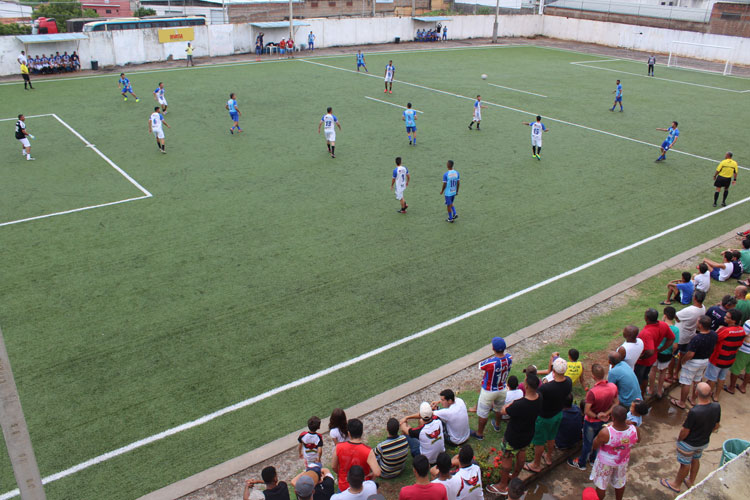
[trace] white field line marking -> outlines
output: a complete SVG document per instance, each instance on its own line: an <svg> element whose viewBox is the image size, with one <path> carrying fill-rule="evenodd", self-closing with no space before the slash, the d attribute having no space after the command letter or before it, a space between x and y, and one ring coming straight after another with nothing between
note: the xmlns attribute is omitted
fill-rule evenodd
<svg viewBox="0 0 750 500"><path fill-rule="evenodd" d="M287 59L268 59L259 61L243 61L214 64L202 64L198 66L171 68L148 70L139 70L129 71L128 74L147 74L217 68L273 63L291 62ZM482 45L467 47L451 47L428 49L415 49L372 51L367 54L392 54L428 52L438 52L458 50L495 49L518 47L531 47L531 45L525 44L505 44L503 45ZM120 75L116 71L97 75L72 76L65 78L36 79L34 83L58 82L63 81L102 78L109 78ZM350 54L336 54L321 56L302 56L306 59L324 59L333 58L354 57L354 53ZM13 85L21 85L23 81L8 82L0 83L0 86ZM254 55L248 53L248 57L254 57Z"/></svg>
<svg viewBox="0 0 750 500"><path fill-rule="evenodd" d="M656 148L660 148L660 145L650 143L610 132L563 120L550 117L546 117L547 120L572 126L614 137L634 142ZM473 101L474 99L470 97L457 94L412 83L399 80L393 80L399 83L463 99ZM528 111L499 104L488 101L481 101L485 104L529 115L536 116L536 114ZM342 71L360 74L353 70L338 67L316 62L299 59L299 61ZM711 161L718 164L718 160L715 160L683 151L670 149L671 152L685 155L704 160ZM380 78L380 76L374 75L364 74L362 75ZM748 170L750 170L748 167L738 167Z"/></svg>
<svg viewBox="0 0 750 500"><path fill-rule="evenodd" d="M47 218L89 210L109 206L150 198L152 196L143 196L126 199L100 204L78 208L64 211L47 214L11 221L0 223L0 227L8 226L25 222Z"/></svg>
<svg viewBox="0 0 750 500"><path fill-rule="evenodd" d="M612 59L591 60L579 61L570 62L569 64L586 64L590 63L609 62L618 61L621 59L614 59L610 58Z"/></svg>
<svg viewBox="0 0 750 500"><path fill-rule="evenodd" d="M38 115L33 115L25 116L25 118L36 118L43 117L52 116L52 114L42 114ZM6 118L0 119L0 122L10 121L19 119L15 117L13 118Z"/></svg>
<svg viewBox="0 0 750 500"><path fill-rule="evenodd" d="M390 350L401 345L428 335L541 288L567 277L573 275L626 252L708 218L750 201L750 196L731 204L726 207L720 208L616 250L555 276L549 278L490 303L388 344L350 359L229 406L191 421L169 429L93 458L60 472L43 478L43 485L71 475L90 467L189 429L199 426L227 414L247 407L281 393L313 381ZM19 495L19 489L0 494L0 500L6 500Z"/></svg>
<svg viewBox="0 0 750 500"><path fill-rule="evenodd" d="M399 105L389 102L385 101L367 96L363 96L367 99L368 99L393 106L403 109L408 109L404 106ZM422 113L424 112L419 110L413 109L418 113Z"/></svg>
<svg viewBox="0 0 750 500"><path fill-rule="evenodd" d="M52 114L52 116L68 129L83 142L86 146L90 148L95 152L124 177L147 197L152 197L153 195L128 174L123 170L80 134L58 116L56 114Z"/></svg>
<svg viewBox="0 0 750 500"><path fill-rule="evenodd" d="M499 85L491 83L488 83L489 85L500 88L514 91L532 95L537 96L544 98L548 97L547 96L535 93L517 89L509 87Z"/></svg>
<svg viewBox="0 0 750 500"><path fill-rule="evenodd" d="M739 90L729 89L701 84L670 79L659 77L652 77L636 73L608 68L605 68L597 66L589 65L583 62L572 62L571 64L580 67L584 67L592 69L595 69L640 77L652 80L659 80L674 83L699 87L735 93L745 93L750 92L750 90Z"/></svg>

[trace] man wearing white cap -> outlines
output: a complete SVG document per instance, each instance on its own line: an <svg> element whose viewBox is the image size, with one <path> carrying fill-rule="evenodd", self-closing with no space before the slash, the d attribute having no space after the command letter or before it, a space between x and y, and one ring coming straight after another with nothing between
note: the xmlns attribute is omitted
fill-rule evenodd
<svg viewBox="0 0 750 500"><path fill-rule="evenodd" d="M552 455L554 451L554 443L562 418L562 410L566 399L572 391L572 382L570 378L564 375L567 369L567 361L559 357L553 361L552 370L554 377L552 381L541 385L538 391L542 398L542 409L536 421L534 436L532 440L535 452L534 462L525 464L524 468L532 472L538 472L543 468L541 463L543 458L547 465L551 465ZM546 445L546 455L543 453Z"/></svg>
<svg viewBox="0 0 750 500"><path fill-rule="evenodd" d="M435 464L439 453L445 451L443 427L442 423L438 417L434 416L430 403L426 402L421 402L419 413L403 417L400 422L400 428L403 434L407 436L413 457L421 454L427 457L431 466ZM410 427L407 421L412 419L420 419L420 425L416 427Z"/></svg>

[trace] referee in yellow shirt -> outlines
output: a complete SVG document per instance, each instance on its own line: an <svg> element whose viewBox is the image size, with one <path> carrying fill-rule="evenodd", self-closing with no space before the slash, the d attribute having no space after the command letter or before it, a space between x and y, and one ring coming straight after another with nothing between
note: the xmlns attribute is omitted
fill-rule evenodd
<svg viewBox="0 0 750 500"><path fill-rule="evenodd" d="M714 195L714 201L713 206L716 207L721 188L724 188L722 207L726 206L726 201L728 194L728 190L731 184L735 184L737 180L738 168L737 162L733 160L733 156L732 152L727 152L723 161L718 165L713 177L714 179L714 185L716 188Z"/></svg>
<svg viewBox="0 0 750 500"><path fill-rule="evenodd" d="M29 71L28 67L25 62L21 62L20 65L20 69L24 82L24 89L26 90L30 89L34 89L31 83Z"/></svg>

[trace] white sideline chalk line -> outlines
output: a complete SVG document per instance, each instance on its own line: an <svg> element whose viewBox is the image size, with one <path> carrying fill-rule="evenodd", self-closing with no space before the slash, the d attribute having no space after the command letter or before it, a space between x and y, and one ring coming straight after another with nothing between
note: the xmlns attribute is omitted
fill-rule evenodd
<svg viewBox="0 0 750 500"><path fill-rule="evenodd" d="M547 96L535 93L517 89L491 83L487 83L489 85L500 88L514 91L532 95L544 98L548 97Z"/></svg>
<svg viewBox="0 0 750 500"><path fill-rule="evenodd" d="M458 316L350 359L247 399L198 418L90 459L65 470L43 478L41 483L46 484L61 479L95 465L189 429L193 428L286 391L300 386L370 358L416 339L423 337L531 292L589 268L595 265L669 234L742 204L750 201L750 196L722 208L715 210L616 250L569 270ZM0 495L0 500L7 500L21 493L16 489Z"/></svg>
<svg viewBox="0 0 750 500"><path fill-rule="evenodd" d="M386 101L367 96L363 96L367 99L368 99L393 106L403 109L408 109L404 106L399 105ZM413 108L412 109L418 113L423 113L423 111L417 110Z"/></svg>
<svg viewBox="0 0 750 500"><path fill-rule="evenodd" d="M659 77L653 77L631 72L600 67L587 64L584 62L571 62L570 64L577 66L624 74L655 80L667 81L668 82L693 86L736 93L745 93L750 92L750 90L739 90L729 89L690 82L675 80ZM607 62L618 61L615 59L611 60L605 61L596 61L599 62Z"/></svg>
<svg viewBox="0 0 750 500"><path fill-rule="evenodd" d="M128 174L117 165L86 139L79 133L64 121L60 117L53 113L52 116L82 141L88 147L94 151L133 185L143 193L147 197L152 197L153 195Z"/></svg>
<svg viewBox="0 0 750 500"><path fill-rule="evenodd" d="M38 115L33 115L25 116L25 118L36 118L43 117L52 116L52 114L42 114ZM4 119L0 119L0 122L10 121L19 119L17 118L2 118Z"/></svg>
<svg viewBox="0 0 750 500"><path fill-rule="evenodd" d="M6 222L0 223L0 227L36 220L62 215L94 209L114 205L150 198L150 196L143 196L131 198L100 204L83 207L69 210L52 213Z"/></svg>
<svg viewBox="0 0 750 500"><path fill-rule="evenodd" d="M583 125L546 116L547 120L556 122L611 136L656 148L660 148L660 145L650 143L640 140ZM473 101L473 98L449 92L399 80L393 80L399 83L439 93ZM528 111L487 101L481 101L485 104L529 115L536 116L536 114ZM362 74L352 70L329 65L317 62L299 59L298 61L356 74ZM718 160L714 160L709 158L678 150L670 149L670 152L682 154L696 158L713 162L719 164ZM365 76L380 77L375 75L363 74ZM750 170L748 167L739 166L739 168Z"/></svg>

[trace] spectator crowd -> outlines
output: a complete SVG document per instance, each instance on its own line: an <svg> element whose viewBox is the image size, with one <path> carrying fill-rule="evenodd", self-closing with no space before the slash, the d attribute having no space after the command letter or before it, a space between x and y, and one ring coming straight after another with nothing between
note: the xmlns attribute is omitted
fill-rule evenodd
<svg viewBox="0 0 750 500"><path fill-rule="evenodd" d="M307 430L300 434L298 449L302 471L290 481L299 500L385 500L378 490L377 479L391 479L406 474L407 457L412 456L413 483L400 489L399 500L481 500L485 491L517 500L525 493L519 476L524 469L534 474L553 464L561 452L580 446L580 452L567 459L568 466L587 475L593 486L582 490L582 498L602 500L611 486L618 500L624 497L631 449L644 440L640 427L649 414L648 399L665 397L672 384L679 384L679 393L669 402L686 415L677 435L675 476L660 479L661 486L675 494L695 484L702 454L721 421L721 394L745 393L750 379L750 302L746 282L740 281L734 292L708 308L704 304L712 280L739 279L744 269L750 269L750 239L742 239L742 249L723 251L721 263L705 259L695 272L669 282L662 312L650 307L643 314L643 325L627 325L622 331L623 343L608 354L607 361L584 367L578 350L572 347L564 358L558 351L551 354L547 367L526 366L522 381L510 374L513 360L502 337L491 339L491 355L477 365L482 376L477 406L471 409L450 387L442 390L434 401L423 401L415 413L385 421L386 438L371 449L363 440L363 423L357 418L348 419L342 409L335 409L330 416L328 441L320 433L321 419L310 417ZM478 465L472 444L486 440L487 423L498 433L505 422L505 430L498 443L499 482L482 484L489 474ZM247 480L243 499L289 500L289 487L277 478L274 467L265 468L259 480ZM322 466L322 449L329 444L335 449L329 469ZM585 394L578 405L574 401L574 388L577 383ZM477 412L477 428L470 429L469 412ZM266 485L263 493L254 490L255 483Z"/></svg>

